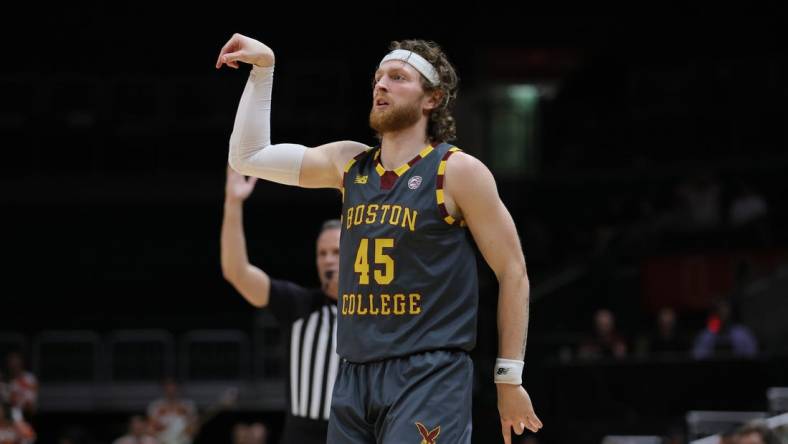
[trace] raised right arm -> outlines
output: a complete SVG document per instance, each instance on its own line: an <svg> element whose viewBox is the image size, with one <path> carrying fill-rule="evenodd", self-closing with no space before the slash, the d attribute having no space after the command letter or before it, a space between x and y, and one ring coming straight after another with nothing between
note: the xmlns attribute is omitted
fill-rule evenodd
<svg viewBox="0 0 788 444"><path fill-rule="evenodd" d="M270 120L272 87L275 56L270 48L258 41L236 33L222 49L216 63L217 69L224 64L238 69L238 61L253 64L251 72L240 101L230 141L229 164L236 172L280 183L310 188L340 188L344 164L353 157L368 147L363 144L351 141L332 142L313 148L291 143L270 144Z"/></svg>

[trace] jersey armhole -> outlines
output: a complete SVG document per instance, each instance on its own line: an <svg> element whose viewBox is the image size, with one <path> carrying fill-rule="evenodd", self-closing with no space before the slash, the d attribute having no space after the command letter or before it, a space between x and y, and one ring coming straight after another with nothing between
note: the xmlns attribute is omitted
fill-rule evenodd
<svg viewBox="0 0 788 444"><path fill-rule="evenodd" d="M456 152L462 151L455 146L452 146L443 156L439 164L436 180L436 197L438 208L443 219L447 224L461 227L465 227L467 223L462 219L456 219L449 214L445 204L444 191L444 182L446 166L449 157Z"/></svg>
<svg viewBox="0 0 788 444"><path fill-rule="evenodd" d="M344 167L341 186L340 190L342 197L342 201L344 204L345 188L345 181L348 173L354 164L364 156L372 151L373 147L367 147L367 149L359 153L355 156L347 161Z"/></svg>

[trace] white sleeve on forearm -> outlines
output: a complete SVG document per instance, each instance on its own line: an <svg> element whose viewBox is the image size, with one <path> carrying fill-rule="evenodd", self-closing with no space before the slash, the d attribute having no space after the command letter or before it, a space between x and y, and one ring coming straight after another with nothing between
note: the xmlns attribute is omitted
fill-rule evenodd
<svg viewBox="0 0 788 444"><path fill-rule="evenodd" d="M270 119L273 76L274 67L263 67L253 66L239 104L231 136L228 162L233 169L242 174L289 185L299 185L300 168L307 147L297 144L270 144Z"/></svg>

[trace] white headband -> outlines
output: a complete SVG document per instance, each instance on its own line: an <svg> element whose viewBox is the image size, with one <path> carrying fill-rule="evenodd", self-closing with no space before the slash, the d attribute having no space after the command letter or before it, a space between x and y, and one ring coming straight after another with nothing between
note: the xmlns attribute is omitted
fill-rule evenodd
<svg viewBox="0 0 788 444"><path fill-rule="evenodd" d="M438 74L433 65L417 53L401 49L396 49L385 56L380 63L379 67L384 63L391 60L401 60L411 65L418 71L434 86L436 86L440 83Z"/></svg>

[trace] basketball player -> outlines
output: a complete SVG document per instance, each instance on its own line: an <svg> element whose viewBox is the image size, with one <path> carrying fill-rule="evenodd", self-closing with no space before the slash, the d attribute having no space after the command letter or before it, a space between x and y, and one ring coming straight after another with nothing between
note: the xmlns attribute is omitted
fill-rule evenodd
<svg viewBox="0 0 788 444"><path fill-rule="evenodd" d="M325 222L317 239L316 260L322 289L307 289L291 282L271 278L262 270L249 263L242 223L243 203L252 192L256 178L247 179L228 167L221 239L221 260L224 276L251 305L260 308L266 307L280 323L286 337L290 338L289 350L288 405L281 444L323 444L326 440L332 391L337 372L339 359L336 353L336 330L340 227L338 219Z"/></svg>
<svg viewBox="0 0 788 444"><path fill-rule="evenodd" d="M498 196L493 176L481 162L445 142L455 137L454 121L449 111L457 91L457 75L439 47L431 42L412 40L392 43L392 51L383 57L374 75L369 123L382 141L376 148L352 141L339 141L312 148L292 143L271 145L269 124L275 54L260 42L236 33L221 50L215 65L239 68L239 61L254 65L239 104L230 143L229 164L240 173L294 186L339 189L343 194L337 352L342 358L334 390L328 434L328 443L437 443L470 443L472 364L467 352L474 346L478 296L475 258L466 227L500 282L498 311L499 353L494 372L504 441L510 444L512 427L518 435L526 428L536 432L542 426L521 381L528 319L528 281L524 257L513 220Z"/></svg>

